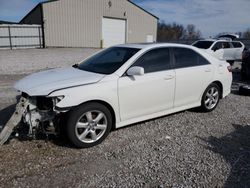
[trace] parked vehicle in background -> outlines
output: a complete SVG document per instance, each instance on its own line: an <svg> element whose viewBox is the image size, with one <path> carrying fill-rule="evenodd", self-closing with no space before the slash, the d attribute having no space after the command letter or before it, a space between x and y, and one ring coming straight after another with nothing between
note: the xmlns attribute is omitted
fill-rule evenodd
<svg viewBox="0 0 250 188"><path fill-rule="evenodd" d="M33 74L23 79L16 83L15 88L22 92L22 101L28 109L22 110L24 123L30 127L29 134L34 134L42 130L45 134L51 130L60 130L60 119L65 118L66 130L67 135L70 141L78 147L90 147L101 143L108 135L112 128L117 128L191 108L198 107L203 111L208 112L214 110L218 104L220 99L230 94L232 79L231 67L227 62L219 60L213 57L199 49L189 45L171 44L154 44L129 44L121 45L109 48L85 60L77 66L60 69L54 69Z"/></svg>
<svg viewBox="0 0 250 188"><path fill-rule="evenodd" d="M250 80L250 49L246 50L244 50L242 54L242 63L241 74L241 78L244 80Z"/></svg>
<svg viewBox="0 0 250 188"><path fill-rule="evenodd" d="M225 60L229 62L231 65L235 62L233 61L241 61L242 55L243 49L244 51L245 46L242 42L238 41L232 41L224 39L208 39L204 40L199 40L193 43L192 45L198 48L202 49L213 56L221 60Z"/></svg>

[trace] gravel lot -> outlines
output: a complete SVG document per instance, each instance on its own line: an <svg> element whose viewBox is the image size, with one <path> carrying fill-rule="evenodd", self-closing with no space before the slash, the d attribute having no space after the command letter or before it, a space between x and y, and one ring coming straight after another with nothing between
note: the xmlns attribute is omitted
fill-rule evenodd
<svg viewBox="0 0 250 188"><path fill-rule="evenodd" d="M110 135L101 145L93 148L80 150L72 148L66 141L60 138L54 138L47 142L43 140L21 141L14 139L6 145L0 147L0 187L224 187L250 187L250 97L239 96L235 91L226 98L221 101L217 109L210 113L201 113L194 110L190 110L140 123L114 131ZM16 94L11 85L17 80L23 77L28 73L52 67L59 67L73 64L95 51L90 49L54 49L34 50L0 51L0 124L4 124L12 112ZM237 83L235 82L233 88L237 90ZM237 82L237 72L235 77Z"/></svg>
<svg viewBox="0 0 250 188"><path fill-rule="evenodd" d="M21 74L30 73L50 68L70 66L81 61L87 57L100 50L99 49L77 48L51 48L49 49L35 49L13 50L14 51L8 50L0 50L0 74Z"/></svg>

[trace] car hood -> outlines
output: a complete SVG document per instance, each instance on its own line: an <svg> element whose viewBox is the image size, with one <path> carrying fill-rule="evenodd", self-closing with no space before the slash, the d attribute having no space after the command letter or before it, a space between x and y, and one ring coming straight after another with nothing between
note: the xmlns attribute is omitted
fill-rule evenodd
<svg viewBox="0 0 250 188"><path fill-rule="evenodd" d="M52 92L56 90L59 90L65 88L71 87L88 84L95 83L101 80L105 75L84 71L71 67L69 68L61 68L53 69L36 73L33 74L22 79L16 83L14 87L18 90L22 92L24 92L31 96L45 96Z"/></svg>

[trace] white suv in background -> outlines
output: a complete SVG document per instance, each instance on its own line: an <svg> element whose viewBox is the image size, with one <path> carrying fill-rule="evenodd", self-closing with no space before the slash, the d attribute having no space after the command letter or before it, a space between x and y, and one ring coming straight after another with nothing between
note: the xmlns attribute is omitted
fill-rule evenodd
<svg viewBox="0 0 250 188"><path fill-rule="evenodd" d="M242 53L245 47L243 43L239 41L231 41L224 39L207 39L203 40L199 40L193 43L192 45L198 48L203 49L208 53L217 58L221 60L225 60L232 64L234 63L234 61L240 60L241 62L242 57Z"/></svg>

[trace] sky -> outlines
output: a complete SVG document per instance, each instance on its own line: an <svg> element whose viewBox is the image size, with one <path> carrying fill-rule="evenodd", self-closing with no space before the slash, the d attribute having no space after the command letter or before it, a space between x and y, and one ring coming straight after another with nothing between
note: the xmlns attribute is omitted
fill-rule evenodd
<svg viewBox="0 0 250 188"><path fill-rule="evenodd" d="M202 33L202 37L213 37L222 32L228 32L233 33L237 32L244 31L250 27L250 0L131 0L146 10L159 17L160 21L164 21L166 23L171 23L175 22L182 25L194 24ZM0 20L19 22L36 4L46 0L0 0Z"/></svg>

